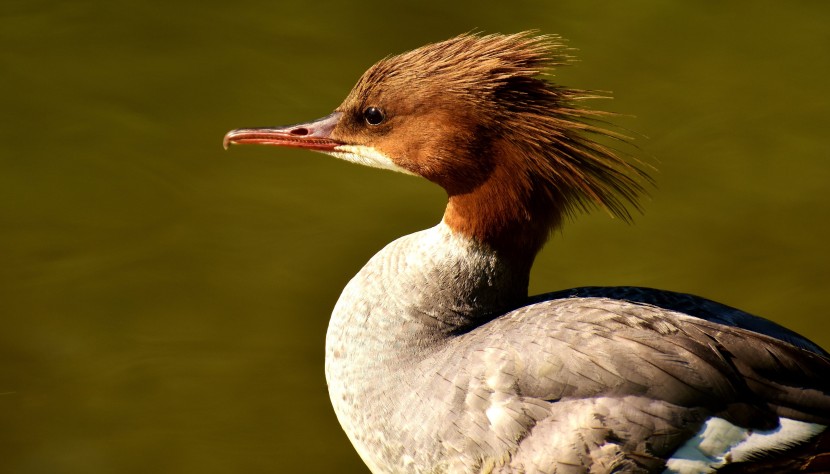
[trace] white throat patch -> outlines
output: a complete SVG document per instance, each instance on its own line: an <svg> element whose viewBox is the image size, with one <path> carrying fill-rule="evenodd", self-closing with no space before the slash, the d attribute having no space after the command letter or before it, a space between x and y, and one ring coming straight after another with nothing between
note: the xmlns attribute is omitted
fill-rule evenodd
<svg viewBox="0 0 830 474"><path fill-rule="evenodd" d="M391 158L381 153L372 147L359 145L342 145L335 147L334 151L326 152L325 153L340 159L354 163L375 168L385 169L415 176L415 174L399 166L393 162Z"/></svg>

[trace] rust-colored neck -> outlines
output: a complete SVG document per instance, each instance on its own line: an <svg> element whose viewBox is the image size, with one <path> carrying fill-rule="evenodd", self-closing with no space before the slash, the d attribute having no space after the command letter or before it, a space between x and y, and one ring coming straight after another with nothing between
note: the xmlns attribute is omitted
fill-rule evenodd
<svg viewBox="0 0 830 474"><path fill-rule="evenodd" d="M561 204L549 188L549 184L540 182L521 165L528 161L512 153L520 153L507 147L496 147L500 154L483 182L472 189L456 193L448 190L449 200L444 216L444 222L452 229L494 249L518 267L529 271L535 257L546 241L552 228L559 225L564 211Z"/></svg>

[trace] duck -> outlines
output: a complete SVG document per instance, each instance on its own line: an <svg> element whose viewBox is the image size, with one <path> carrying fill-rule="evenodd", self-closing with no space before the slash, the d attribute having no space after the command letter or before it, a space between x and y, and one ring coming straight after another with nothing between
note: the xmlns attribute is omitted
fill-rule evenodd
<svg viewBox="0 0 830 474"><path fill-rule="evenodd" d="M530 267L551 233L580 212L601 209L628 222L650 183L649 167L607 143L627 139L607 126L608 114L581 105L597 94L552 83L548 73L571 62L571 51L561 37L528 31L511 34L467 33L386 58L369 67L339 107L322 119L288 126L233 129L224 136L224 146L250 144L308 149L358 164L427 179L446 190L448 204L438 225L394 240L372 257L347 284L332 311L325 342L325 373L333 409L352 444L372 473L735 473L830 472L830 354L810 340L771 321L699 296L642 287L584 287L528 296Z"/></svg>

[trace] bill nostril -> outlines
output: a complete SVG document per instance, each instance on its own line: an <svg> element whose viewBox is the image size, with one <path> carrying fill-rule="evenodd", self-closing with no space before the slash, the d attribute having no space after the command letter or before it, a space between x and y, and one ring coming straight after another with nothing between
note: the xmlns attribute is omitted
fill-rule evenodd
<svg viewBox="0 0 830 474"><path fill-rule="evenodd" d="M306 128L297 128L290 131L290 135L304 136L309 134L309 130Z"/></svg>

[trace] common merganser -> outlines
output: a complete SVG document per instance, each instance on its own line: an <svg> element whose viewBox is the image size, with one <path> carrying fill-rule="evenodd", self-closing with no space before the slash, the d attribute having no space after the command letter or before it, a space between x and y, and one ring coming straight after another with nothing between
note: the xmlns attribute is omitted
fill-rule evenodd
<svg viewBox="0 0 830 474"><path fill-rule="evenodd" d="M577 473L620 472L645 473L830 472L830 355L816 344L772 322L694 295L638 287L580 288L528 297L529 272L536 254L566 216L598 206L625 220L648 178L641 164L623 157L590 137L611 134L592 120L602 114L577 105L589 93L552 84L541 77L544 72L569 60L560 38L527 32L509 35L463 35L379 61L364 74L342 104L326 118L287 127L239 129L227 133L223 144L261 144L310 149L353 162L426 178L446 189L449 204L439 225L393 241L373 257L346 286L333 311L326 338L326 377L336 416L361 457L373 473Z"/></svg>

